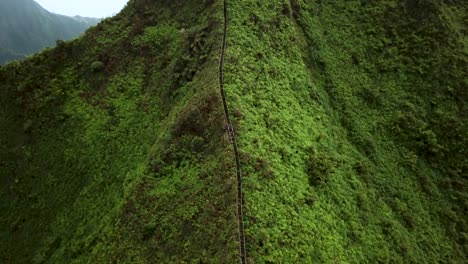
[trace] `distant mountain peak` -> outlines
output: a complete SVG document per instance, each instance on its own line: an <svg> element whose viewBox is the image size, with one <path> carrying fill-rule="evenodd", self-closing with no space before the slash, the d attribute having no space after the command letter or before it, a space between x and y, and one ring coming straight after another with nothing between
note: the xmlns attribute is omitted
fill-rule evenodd
<svg viewBox="0 0 468 264"><path fill-rule="evenodd" d="M67 40L71 39L79 35L92 25L98 24L101 18L92 18L77 16L71 17L57 14L50 12L33 0L2 0L0 3L0 64L26 56L39 51L46 47L54 46L57 39Z"/></svg>

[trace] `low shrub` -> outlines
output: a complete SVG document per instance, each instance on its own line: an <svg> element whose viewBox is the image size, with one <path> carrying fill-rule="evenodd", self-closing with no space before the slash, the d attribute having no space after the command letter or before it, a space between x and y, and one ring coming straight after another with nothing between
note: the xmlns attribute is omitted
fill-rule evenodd
<svg viewBox="0 0 468 264"><path fill-rule="evenodd" d="M334 173L337 163L335 159L329 155L325 153L314 153L312 150L312 154L309 155L306 166L310 185L315 186L321 185L328 181L332 174Z"/></svg>
<svg viewBox="0 0 468 264"><path fill-rule="evenodd" d="M97 73L103 71L105 67L103 63L99 61L96 61L92 63L90 67L92 72L95 73Z"/></svg>

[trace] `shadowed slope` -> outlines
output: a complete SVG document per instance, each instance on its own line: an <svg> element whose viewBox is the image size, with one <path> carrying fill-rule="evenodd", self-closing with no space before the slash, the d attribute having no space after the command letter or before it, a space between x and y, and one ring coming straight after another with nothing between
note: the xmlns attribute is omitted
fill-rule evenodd
<svg viewBox="0 0 468 264"><path fill-rule="evenodd" d="M46 262L53 263L179 263L183 262L232 263L238 260L235 182L235 166L225 128L218 78L218 63L222 33L222 3L201 1L181 2L131 1L118 16L104 21L81 38L35 56L21 63L14 63L0 69L2 101L0 138L2 216L0 233L2 263Z"/></svg>

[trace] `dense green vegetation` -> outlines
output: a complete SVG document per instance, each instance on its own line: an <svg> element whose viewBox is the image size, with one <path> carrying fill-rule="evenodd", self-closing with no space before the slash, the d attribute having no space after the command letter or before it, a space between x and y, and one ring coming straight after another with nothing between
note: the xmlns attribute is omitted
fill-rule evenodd
<svg viewBox="0 0 468 264"><path fill-rule="evenodd" d="M206 263L234 263L237 258L237 235L234 163L224 128L224 118L218 83L218 63L222 16L220 3L201 1L181 2L131 1L123 12L91 29L82 38L64 43L20 63L15 62L0 68L1 116L0 142L1 178L0 262L5 263Z"/></svg>
<svg viewBox="0 0 468 264"><path fill-rule="evenodd" d="M228 0L228 41L224 74L228 102L235 124L242 164L245 203L244 216L249 263L466 263L468 248L467 198L468 82L466 75L468 44L466 38L467 4L462 1L425 0L421 1L393 0L294 0L252 1ZM226 131L218 80L218 68L223 22L223 0L167 1L132 0L118 16L103 21L79 39L65 42L21 62L14 62L0 68L0 263L236 263L238 259L235 164Z"/></svg>
<svg viewBox="0 0 468 264"><path fill-rule="evenodd" d="M71 17L50 13L33 0L2 0L0 3L0 65L12 60L21 59L28 55L32 54L41 50L46 47L50 47L55 46L57 40L68 40L76 37L81 34L88 28L98 23L101 19L95 18L78 17L80 16Z"/></svg>
<svg viewBox="0 0 468 264"><path fill-rule="evenodd" d="M467 47L466 34L467 4L463 1L395 1L278 0L274 1L229 1L230 22L226 79L228 101L237 114L239 147L243 155L247 244L252 263L466 263L467 241L467 138Z"/></svg>

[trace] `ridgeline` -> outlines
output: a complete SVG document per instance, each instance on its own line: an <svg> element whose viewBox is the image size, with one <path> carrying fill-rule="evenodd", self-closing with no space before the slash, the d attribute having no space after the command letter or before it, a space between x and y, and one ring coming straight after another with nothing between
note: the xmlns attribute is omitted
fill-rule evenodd
<svg viewBox="0 0 468 264"><path fill-rule="evenodd" d="M331 0L309 1L298 0L252 1L230 0L163 1L131 0L121 13L98 24L76 40L67 41L20 62L13 62L0 69L0 263L239 263L274 263L466 263L468 246L467 228L468 98L466 21L468 5L463 1Z"/></svg>

